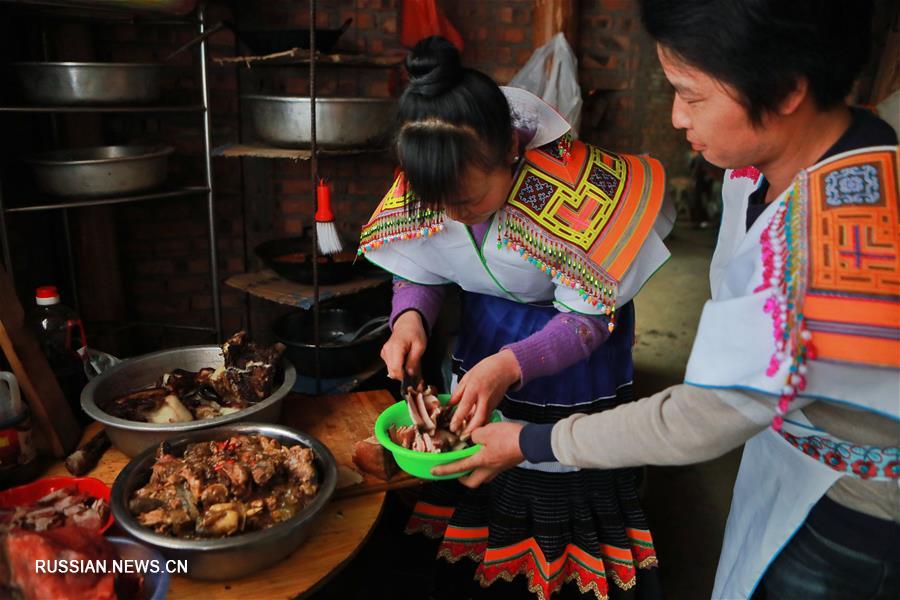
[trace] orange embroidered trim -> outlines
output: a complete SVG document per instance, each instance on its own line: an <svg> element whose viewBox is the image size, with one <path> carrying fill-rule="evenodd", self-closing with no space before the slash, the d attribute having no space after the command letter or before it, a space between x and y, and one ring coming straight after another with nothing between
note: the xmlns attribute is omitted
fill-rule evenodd
<svg viewBox="0 0 900 600"><path fill-rule="evenodd" d="M628 549L607 545L601 545L602 558L594 556L573 544L569 544L562 555L551 563L547 561L533 537L516 544L502 548L487 548L483 562L476 572L476 578L484 588L500 578L511 582L518 574L524 574L528 579L528 588L542 600L546 600L567 582L574 581L582 593L592 591L598 600L607 598L610 579L619 589L628 590L637 584L637 568L645 568L658 565L649 532L634 530L628 532L635 543Z"/></svg>
<svg viewBox="0 0 900 600"><path fill-rule="evenodd" d="M438 539L442 538L447 526L447 522L435 519L428 519L412 515L407 523L404 533L408 535L422 534L431 539Z"/></svg>
<svg viewBox="0 0 900 600"><path fill-rule="evenodd" d="M595 573L570 560L566 561L563 571L550 580L544 578L533 559L532 554L526 554L515 560L500 564L493 565L481 564L477 570L475 578L483 588L487 588L499 579L512 582L518 574L526 575L528 590L536 595L539 600L547 600L569 582L575 582L580 592L586 594L592 592L596 600L608 600L608 583L604 575Z"/></svg>
<svg viewBox="0 0 900 600"><path fill-rule="evenodd" d="M484 557L487 546L487 540L479 541L464 542L452 541L445 539L441 544L438 552L437 557L445 560L450 563L455 563L465 557L470 559L477 563L482 562Z"/></svg>
<svg viewBox="0 0 900 600"><path fill-rule="evenodd" d="M462 557L466 556L477 562L482 562L486 550L489 533L488 527L465 528L451 525L447 527L444 536L444 540L441 545L438 554L438 558L443 558L452 563L458 562Z"/></svg>

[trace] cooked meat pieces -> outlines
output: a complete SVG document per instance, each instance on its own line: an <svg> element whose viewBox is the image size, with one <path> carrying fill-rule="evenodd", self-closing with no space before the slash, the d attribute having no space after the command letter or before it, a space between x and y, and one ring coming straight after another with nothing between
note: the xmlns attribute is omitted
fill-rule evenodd
<svg viewBox="0 0 900 600"><path fill-rule="evenodd" d="M258 485L265 485L276 473L276 468L274 463L270 460L264 459L259 459L251 468L251 474L254 482Z"/></svg>
<svg viewBox="0 0 900 600"><path fill-rule="evenodd" d="M31 504L0 510L0 534L4 534L14 528L41 532L68 525L73 525L92 530L99 530L108 518L109 508L106 501L80 492L73 486L55 490Z"/></svg>
<svg viewBox="0 0 900 600"><path fill-rule="evenodd" d="M179 369L163 374L154 386L132 392L101 404L100 408L111 415L128 420L153 423L171 423L219 417L244 409L270 396L277 382L280 372L280 359L285 347L281 343L270 347L260 346L248 341L246 332L242 331L231 337L223 346L224 365L216 369L209 367L195 372Z"/></svg>
<svg viewBox="0 0 900 600"><path fill-rule="evenodd" d="M187 538L227 536L262 529L293 516L313 499L318 491L318 477L313 450L300 446L285 446L272 438L255 434L234 436L226 440L189 444L180 458L160 449L147 485L135 491L129 503L129 508L141 524L160 534Z"/></svg>
<svg viewBox="0 0 900 600"><path fill-rule="evenodd" d="M365 440L360 441L355 444L353 453L352 460L358 469L386 481L389 481L398 468L391 453L379 443L375 435Z"/></svg>
<svg viewBox="0 0 900 600"><path fill-rule="evenodd" d="M48 564L61 558L72 562L106 561L118 558L115 547L100 534L88 532L78 527L67 527L44 532L37 532L18 529L12 531L3 539L3 549L9 568L9 584L26 600L38 600L50 598L62 600L90 598L97 600L116 600L116 582L110 565L108 574L90 572L78 573L42 573L35 569L36 561L44 561ZM135 591L140 594L141 583L139 579Z"/></svg>
<svg viewBox="0 0 900 600"><path fill-rule="evenodd" d="M412 425L399 427L393 426L388 431L390 438L397 444L412 450L431 453L437 453L461 449L468 445L468 441L461 438L449 428L452 411L441 404L430 386L424 389L409 387L406 392L406 401Z"/></svg>
<svg viewBox="0 0 900 600"><path fill-rule="evenodd" d="M271 394L278 365L285 346L279 343L269 347L259 346L249 341L246 332L241 331L227 340L223 345L224 366L213 373L210 377L210 382L219 395L230 405L237 401L248 403L258 402Z"/></svg>

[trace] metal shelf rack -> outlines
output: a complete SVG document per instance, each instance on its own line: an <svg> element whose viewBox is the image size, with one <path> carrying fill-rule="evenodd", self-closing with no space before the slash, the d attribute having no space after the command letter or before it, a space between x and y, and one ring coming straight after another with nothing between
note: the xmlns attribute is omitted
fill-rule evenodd
<svg viewBox="0 0 900 600"><path fill-rule="evenodd" d="M374 56L320 53L316 51L315 40L317 0L309 0L310 50L296 48L269 55L256 56L216 57L211 60L217 65L250 68L258 66L307 66L309 71L310 125L310 146L303 149L282 148L255 141L232 143L217 148L212 152L216 156L236 158L283 159L309 162L313 212L317 209L316 185L318 174L318 160L334 157L384 152L385 148L369 147L334 149L323 149L317 144L316 129L316 100L317 92L316 75L318 67L392 68L402 63L405 54ZM312 227L312 262L313 280L311 285L302 285L286 281L266 270L231 277L225 284L269 301L290 305L313 311L314 344L316 348L315 359L315 391L317 395L323 392L323 381L320 376L318 347L320 343L319 309L321 301L343 295L354 294L383 284L388 279L375 277L329 286L320 286L318 268L318 244L316 227ZM357 375L347 381L356 382L348 385L354 386L375 374L378 370Z"/></svg>
<svg viewBox="0 0 900 600"><path fill-rule="evenodd" d="M50 200L46 203L17 207L4 208L6 214L14 213L33 212L53 210L62 210L86 207L122 204L127 204L152 200L160 200L209 193L209 188L200 186L188 186L178 189L160 191L138 195L122 197L87 199L79 199L68 201Z"/></svg>
<svg viewBox="0 0 900 600"><path fill-rule="evenodd" d="M208 43L205 38L198 43L199 63L199 74L201 98L199 104L171 105L105 106L10 106L0 107L0 113L48 114L99 113L117 114L178 113L196 112L202 114L203 146L203 185L159 190L126 197L73 199L69 200L41 198L36 205L5 207L0 185L0 241L2 245L3 259L12 278L13 274L12 262L7 225L8 215L30 212L61 210L69 259L69 271L76 307L78 303L76 275L72 257L72 247L69 231L68 211L85 207L124 204L199 195L206 196L207 212L213 327L172 325L171 328L213 332L218 342L223 341L215 217L215 196L212 175L212 156L208 77ZM196 27L199 35L207 30L204 7L201 3L194 15L189 18L147 21L146 24ZM102 12L93 13L87 10L56 15L63 19L101 20L118 17L114 13ZM126 18L124 22L139 26L142 22Z"/></svg>
<svg viewBox="0 0 900 600"><path fill-rule="evenodd" d="M53 114L80 113L107 113L111 114L146 113L172 113L195 112L205 112L207 108L202 105L183 105L171 106L150 105L146 106L0 106L0 113L49 113Z"/></svg>

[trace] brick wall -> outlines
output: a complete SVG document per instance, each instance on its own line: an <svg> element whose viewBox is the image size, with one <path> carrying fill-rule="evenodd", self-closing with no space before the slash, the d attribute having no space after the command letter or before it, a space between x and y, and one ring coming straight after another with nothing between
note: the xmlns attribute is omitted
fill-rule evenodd
<svg viewBox="0 0 900 600"><path fill-rule="evenodd" d="M582 139L623 151L652 151L677 169L684 143L669 125L670 91L657 64L654 47L641 31L635 0L582 1L577 53L585 102ZM209 323L209 291L204 202L199 198L123 208L119 213L127 298L140 319ZM264 239L298 234L312 222L308 162L216 158L214 164L221 277L259 267L251 248ZM528 59L532 51L532 0L440 2L465 40L464 62L505 84ZM247 138L238 118L238 93L308 94L307 67L264 67L251 69L210 66L214 146ZM387 153L320 159L319 172L333 180L335 213L347 245L352 245L358 230L388 186L395 166ZM400 0L339 0L319 4L318 27L337 27L350 16L355 23L341 40L341 48L376 54L398 48ZM174 177L199 184L201 147L196 114L115 123L114 132L121 137L140 134L173 142L180 158L173 162ZM99 44L108 60L157 60L190 38L191 31L119 26L99 31ZM385 68L321 68L317 76L319 95L384 97L397 93L398 73ZM307 1L269 0L256 3L235 3L235 14L212 12L210 22L229 17L245 26L278 27L307 27ZM196 52L187 52L178 58L166 84L172 96L197 97ZM223 317L226 332L248 325L246 296L222 285ZM236 49L234 37L227 31L211 38L212 55L232 55ZM268 311L273 308L253 301L252 311Z"/></svg>
<svg viewBox="0 0 900 600"><path fill-rule="evenodd" d="M650 153L663 161L670 176L685 173L684 154L688 147L682 134L671 127L670 114L673 93L658 63L655 45L641 27L638 6L636 0L601 0L590 2L582 1L578 51L582 92L587 97L582 129L582 137L602 146L628 152Z"/></svg>

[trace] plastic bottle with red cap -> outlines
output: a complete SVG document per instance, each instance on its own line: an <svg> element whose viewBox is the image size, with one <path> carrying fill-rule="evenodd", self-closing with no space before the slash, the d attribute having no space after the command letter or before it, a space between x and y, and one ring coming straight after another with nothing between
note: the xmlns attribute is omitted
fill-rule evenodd
<svg viewBox="0 0 900 600"><path fill-rule="evenodd" d="M59 292L55 286L43 286L36 289L35 306L30 315L31 326L73 412L83 424L88 420L80 407L80 394L87 381L84 371L83 360L79 350L86 346L86 335L81 319L73 309L61 303Z"/></svg>

